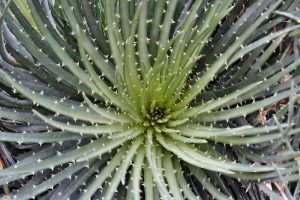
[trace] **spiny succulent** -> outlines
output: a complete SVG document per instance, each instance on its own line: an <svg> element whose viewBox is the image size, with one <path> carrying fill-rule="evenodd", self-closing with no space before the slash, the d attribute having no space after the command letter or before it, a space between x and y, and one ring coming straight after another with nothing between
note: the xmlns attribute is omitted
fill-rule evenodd
<svg viewBox="0 0 300 200"><path fill-rule="evenodd" d="M299 0L259 0L253 1L231 0L171 0L82 0L27 0L25 4L18 1L1 1L0 70L1 90L0 94L1 140L1 155L5 169L0 171L0 182L3 186L3 194L13 199L131 199L248 199L265 198L259 188L274 198L279 196L265 185L273 182L289 182L289 188L285 187L289 198L297 198L299 187L298 161L299 155L299 118L297 102L300 78L299 35Z"/></svg>

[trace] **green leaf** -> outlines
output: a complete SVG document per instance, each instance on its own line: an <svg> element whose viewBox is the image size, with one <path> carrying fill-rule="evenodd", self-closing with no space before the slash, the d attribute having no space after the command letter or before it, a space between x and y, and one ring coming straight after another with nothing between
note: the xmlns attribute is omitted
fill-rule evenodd
<svg viewBox="0 0 300 200"><path fill-rule="evenodd" d="M154 160L155 158L153 154L153 151L155 151L155 147L156 145L153 140L152 132L148 132L147 134L146 147L146 156L148 163L156 184L157 188L158 189L161 196L165 199L172 200L173 198L170 194L167 189L166 184L163 177L162 170L161 168L160 170ZM161 159L161 157L159 155L157 158Z"/></svg>
<svg viewBox="0 0 300 200"><path fill-rule="evenodd" d="M278 94L276 93L271 97L266 98L266 99L242 106L222 111L217 111L209 113L202 114L197 116L195 120L203 122L214 121L227 120L241 116L245 116L260 109L262 109L267 106L277 102L290 96L290 91L285 91ZM296 88L295 91L298 92L300 91L300 88Z"/></svg>
<svg viewBox="0 0 300 200"><path fill-rule="evenodd" d="M119 169L119 171L121 174L121 181L124 186L125 182L125 178L127 170L130 166L134 156L137 154L139 148L142 144L144 140L145 139L141 136L139 137L138 137L132 141L132 144L131 144L126 156L123 160L121 165Z"/></svg>
<svg viewBox="0 0 300 200"><path fill-rule="evenodd" d="M172 156L170 152L166 151L164 151L164 158L162 162L164 170L164 175L166 178L168 186L170 189L171 194L173 195L176 200L183 200L184 198L179 187L179 185L176 179L175 172L176 172L173 165Z"/></svg>
<svg viewBox="0 0 300 200"><path fill-rule="evenodd" d="M214 198L219 199L233 199L233 197L232 196L228 196L219 191L219 189L214 186L209 180L208 178L202 170L198 168L196 168L192 165L188 165L189 170L190 170L192 175L196 177L197 179L202 185Z"/></svg>
<svg viewBox="0 0 300 200"><path fill-rule="evenodd" d="M14 195L14 198L22 200L30 199L28 198L34 197L43 192L47 191L47 190L52 188L57 184L63 180L69 177L75 173L77 171L78 171L83 168L88 166L88 162L82 162L84 163L80 163L70 164L70 166L62 170L47 180L36 186L26 190L22 190L22 189Z"/></svg>
<svg viewBox="0 0 300 200"><path fill-rule="evenodd" d="M162 145L167 149L172 152L183 160L189 163L202 168L210 170L214 170L222 173L229 174L234 174L234 171L243 172L264 172L273 171L273 168L269 166L256 166L230 162L223 160L218 160L211 158L205 156L205 153L200 151L201 150L196 148L189 145L185 144L181 142L176 142L176 143L168 138L164 139L161 134L156 134L156 138L160 143Z"/></svg>
<svg viewBox="0 0 300 200"><path fill-rule="evenodd" d="M134 198L132 199L137 200L141 199L140 194L140 187L142 180L142 172L145 155L145 149L143 148L139 148L139 150L135 158L133 165L134 166L132 170L133 195ZM128 190L129 193L132 191Z"/></svg>
<svg viewBox="0 0 300 200"><path fill-rule="evenodd" d="M56 142L60 142L72 140L80 140L86 137L87 136L81 136L78 134L71 133L67 132L63 132L59 131L60 132L52 132L32 133L26 133L28 132L22 133L0 132L0 141L12 142L23 143L39 143L39 144Z"/></svg>
<svg viewBox="0 0 300 200"><path fill-rule="evenodd" d="M79 199L82 200L90 199L95 192L97 191L99 187L101 187L104 182L112 173L121 162L126 152L127 148L126 146L122 146L118 151L107 164L105 168L103 168L99 174L94 178L90 184L88 184L85 192L81 193Z"/></svg>
<svg viewBox="0 0 300 200"><path fill-rule="evenodd" d="M53 156L49 158L47 158L43 160L38 160L35 162L19 166L18 167L18 163L4 170L0 171L0 176L7 176L19 174L29 174L34 173L41 170L48 169L52 169L56 166L61 165L66 163L75 162L77 158L78 159L85 155L89 155L97 150L100 151L108 147L104 145L103 144L108 141L106 138L101 138L81 147L77 146L79 147L75 150L72 150L67 152L63 152L63 153L58 152L58 155ZM83 158L83 160L88 160L84 158Z"/></svg>

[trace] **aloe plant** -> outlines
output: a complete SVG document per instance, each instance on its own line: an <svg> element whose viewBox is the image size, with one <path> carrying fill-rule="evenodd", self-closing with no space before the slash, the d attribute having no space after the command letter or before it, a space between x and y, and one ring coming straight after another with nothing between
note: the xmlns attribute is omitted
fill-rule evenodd
<svg viewBox="0 0 300 200"><path fill-rule="evenodd" d="M299 34L299 17L296 8L300 6L299 1L265 0L249 1L187 0L183 1L145 0L115 1L91 0L77 1L73 0L39 1L27 0L28 10L24 9L22 1L1 2L1 24L0 49L1 57L0 80L1 155L5 169L0 171L0 181L5 195L17 200L34 198L49 199L172 199L249 199L264 198L262 191L273 197L280 198L275 190L267 189L266 183L284 182L288 197L297 199L300 184L297 161L300 155L299 146L299 115L297 103L300 79Z"/></svg>

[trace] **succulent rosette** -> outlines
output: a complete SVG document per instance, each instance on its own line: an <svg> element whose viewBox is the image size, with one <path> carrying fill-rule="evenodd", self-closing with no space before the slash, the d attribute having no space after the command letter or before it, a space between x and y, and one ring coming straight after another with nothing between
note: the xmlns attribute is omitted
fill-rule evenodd
<svg viewBox="0 0 300 200"><path fill-rule="evenodd" d="M69 0L28 0L23 2L17 1L2 2L0 49L1 56L0 81L1 153L5 169L0 171L0 180L6 194L13 199L27 199L36 197L43 199L200 199L256 199L255 192L261 193L260 189L269 195L274 193L264 183L283 181L299 183L297 159L299 155L299 138L297 96L300 90L297 86L300 81L299 35L300 27L297 14L298 1L266 0L249 1L187 0L182 1L146 0L85 0L81 1ZM235 189L248 186L248 191ZM288 197L294 196L287 192Z"/></svg>

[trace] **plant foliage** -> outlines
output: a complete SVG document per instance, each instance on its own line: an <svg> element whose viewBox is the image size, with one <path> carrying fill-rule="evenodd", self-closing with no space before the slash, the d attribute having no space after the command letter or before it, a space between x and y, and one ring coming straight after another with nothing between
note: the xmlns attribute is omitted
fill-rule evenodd
<svg viewBox="0 0 300 200"><path fill-rule="evenodd" d="M264 199L266 194L277 200L285 195L296 200L300 186L297 159L300 155L299 146L299 117L298 113L300 72L299 42L299 0L259 0L253 1L231 0L222 1L218 0L103 0L36 0L18 1L1 1L0 70L0 115L1 121L0 146L4 169L0 171L0 183L3 187L3 194L13 199L28 199L36 197L42 199L169 199ZM285 188L284 192L279 190L279 184Z"/></svg>

